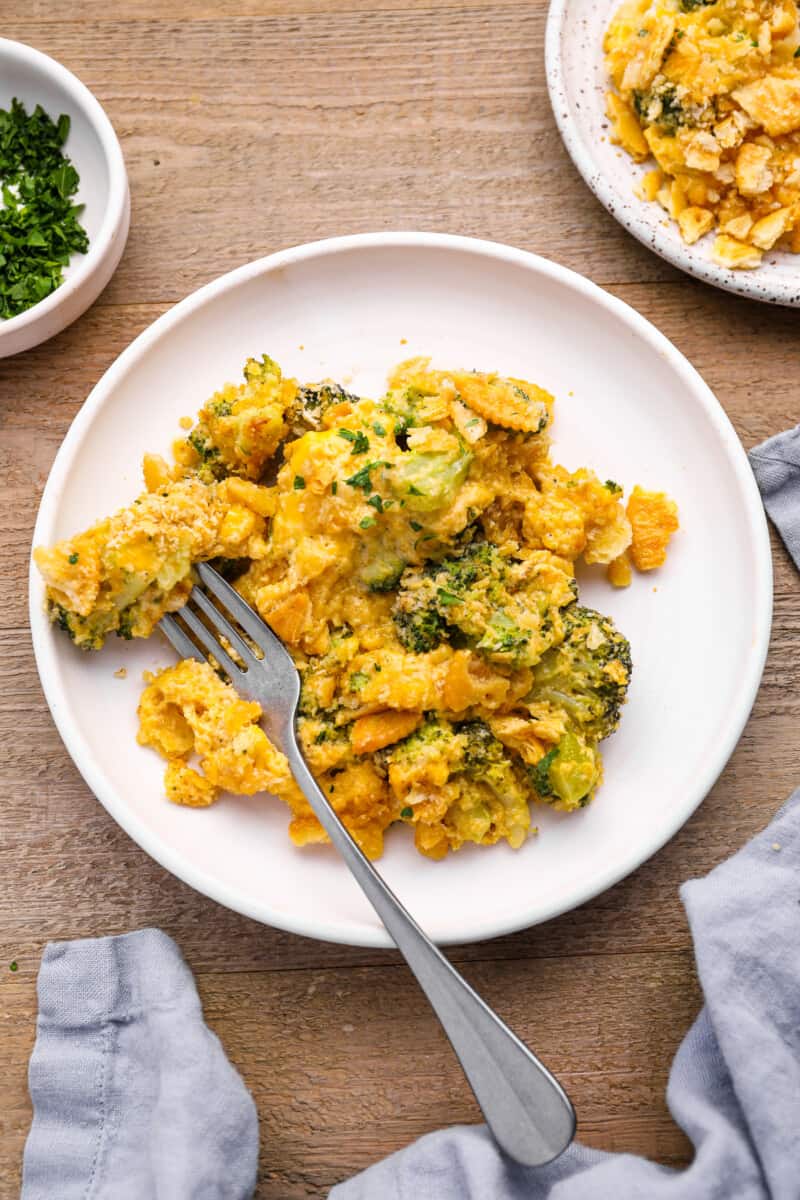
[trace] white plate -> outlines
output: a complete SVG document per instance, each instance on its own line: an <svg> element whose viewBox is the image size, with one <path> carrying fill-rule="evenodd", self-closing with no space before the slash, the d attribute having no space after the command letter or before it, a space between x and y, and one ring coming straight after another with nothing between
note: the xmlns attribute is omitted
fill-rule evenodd
<svg viewBox="0 0 800 1200"><path fill-rule="evenodd" d="M404 827L390 832L381 871L426 930L440 942L464 942L502 934L554 916L588 899L633 870L672 836L705 796L732 751L749 713L761 675L771 623L771 561L762 507L744 452L722 408L686 359L642 317L580 276L525 252L485 242L433 234L387 233L334 239L284 251L238 269L198 291L155 322L114 363L84 403L57 456L41 502L34 542L51 543L130 500L139 492L141 451L168 449L183 414L193 414L216 387L239 377L245 357L267 351L290 373L308 381L329 375L366 394L380 393L389 367L408 355L433 354L436 364L492 369L534 380L557 395L554 457L571 468L590 463L604 477L666 489L679 501L682 524L664 571L637 579L627 591L614 591L599 574L584 573L582 599L616 618L632 643L636 671L620 731L605 744L606 780L593 805L576 815L536 813L541 835L516 853L506 846L466 849L438 864L418 856ZM39 672L56 725L86 782L122 827L166 868L209 896L258 920L319 938L365 945L388 945L381 926L331 848L297 850L287 841L287 809L270 798L225 798L206 811L176 807L163 799L163 761L134 742L142 671L170 663L172 653L159 637L136 643L113 640L98 654L78 652L43 616L43 584L31 571L31 622ZM126 680L112 676L124 664Z"/></svg>
<svg viewBox="0 0 800 1200"><path fill-rule="evenodd" d="M716 265L710 255L714 232L689 247L682 239L677 225L657 203L640 200L633 194L636 181L655 165L653 160L636 165L627 153L609 141L610 125L605 110L605 96L611 85L604 64L603 35L621 0L551 0L546 31L546 68L548 88L555 117L568 152L589 187L610 212L638 240L678 268L713 285L756 300L789 306L800 306L800 257L776 250L768 252L757 269L736 271Z"/></svg>

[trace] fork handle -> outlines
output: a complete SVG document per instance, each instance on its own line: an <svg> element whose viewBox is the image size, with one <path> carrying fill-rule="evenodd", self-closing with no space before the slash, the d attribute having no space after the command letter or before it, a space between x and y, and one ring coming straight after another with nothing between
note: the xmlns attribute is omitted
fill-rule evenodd
<svg viewBox="0 0 800 1200"><path fill-rule="evenodd" d="M351 838L311 774L292 737L287 739L288 756L295 778L331 840L341 854L415 976L449 1038L488 1125L500 1147L515 1161L528 1166L542 1165L562 1153L574 1138L576 1119L570 1099L549 1071L477 994L424 933Z"/></svg>

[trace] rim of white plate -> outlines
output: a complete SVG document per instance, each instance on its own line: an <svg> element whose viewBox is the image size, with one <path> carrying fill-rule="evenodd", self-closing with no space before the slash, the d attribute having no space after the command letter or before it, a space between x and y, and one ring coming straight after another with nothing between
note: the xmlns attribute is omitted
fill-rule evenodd
<svg viewBox="0 0 800 1200"><path fill-rule="evenodd" d="M51 294L21 313L4 321L0 333L9 340L23 328L40 320L65 303L79 291L109 253L109 248L116 239L115 258L109 258L109 269L103 274L98 293L110 278L123 252L127 236L130 204L128 179L121 147L111 122L101 104L87 86L61 63L26 43L0 37L0 54L6 52L17 60L51 76L83 112L97 134L109 167L109 194L101 225L86 254L75 260L75 268ZM121 230L122 238L116 237Z"/></svg>
<svg viewBox="0 0 800 1200"><path fill-rule="evenodd" d="M695 249L687 246L662 223L663 214L651 203L637 198L633 192L634 178L631 174L628 192L621 191L603 171L599 170L595 156L580 134L580 123L571 118L572 97L565 80L561 44L567 28L567 8L572 0L551 0L546 24L545 45L546 80L552 109L561 137L573 162L589 188L614 218L643 245L680 270L725 291L760 302L792 307L800 307L800 265L793 281L776 275L765 260L756 270L732 270L718 265ZM609 15L621 0L609 0Z"/></svg>
<svg viewBox="0 0 800 1200"><path fill-rule="evenodd" d="M755 640L746 675L731 710L726 738L709 754L693 795L668 813L645 847L640 846L612 868L603 867L587 879L569 903L555 902L550 908L521 911L483 927L478 937L456 936L439 939L440 944L457 944L499 936L548 920L589 900L631 873L669 841L702 802L730 757L749 716L763 672L771 628L772 594L772 561L766 521L759 494L743 448L725 412L698 372L667 338L635 310L574 271L529 252L498 243L456 235L398 230L336 237L288 248L244 265L204 285L157 319L119 355L90 393L75 418L57 454L43 493L33 536L33 545L49 542L61 495L84 437L105 400L154 343L168 336L174 327L212 299L255 277L316 257L375 247L448 249L512 263L556 281L593 300L651 346L668 361L705 412L726 450L740 488L756 569ZM182 854L153 834L116 794L97 767L77 725L60 681L56 637L43 609L43 583L31 559L29 609L35 658L45 696L63 742L90 789L120 826L156 861L190 886L236 912L293 933L356 946L385 947L393 945L383 929L365 926L345 934L338 924L324 919L295 919L263 902L256 902L191 864Z"/></svg>

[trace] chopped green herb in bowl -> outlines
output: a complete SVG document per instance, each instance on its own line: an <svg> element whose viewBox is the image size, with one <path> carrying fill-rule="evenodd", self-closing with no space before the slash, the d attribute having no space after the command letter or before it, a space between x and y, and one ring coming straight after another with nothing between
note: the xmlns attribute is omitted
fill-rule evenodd
<svg viewBox="0 0 800 1200"><path fill-rule="evenodd" d="M75 204L73 198L78 189L79 175L63 148L70 129L70 118L62 113L55 122L38 104L30 113L18 99L13 98L9 109L0 109L0 319L11 318L39 303L63 282L63 271L73 254L87 252L89 245L88 236L79 219L83 206Z"/></svg>
<svg viewBox="0 0 800 1200"><path fill-rule="evenodd" d="M130 196L125 162L115 130L97 97L63 65L29 45L0 37L0 360L35 347L60 333L85 312L108 284L123 254L130 225Z"/></svg>

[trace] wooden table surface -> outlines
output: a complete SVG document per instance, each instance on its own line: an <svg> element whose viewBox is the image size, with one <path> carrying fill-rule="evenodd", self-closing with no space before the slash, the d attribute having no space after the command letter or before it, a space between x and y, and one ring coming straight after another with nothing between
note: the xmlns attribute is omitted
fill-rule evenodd
<svg viewBox="0 0 800 1200"><path fill-rule="evenodd" d="M226 270L282 247L334 234L391 228L439 230L490 238L536 251L584 273L646 315L686 354L714 389L747 447L797 419L798 314L741 300L684 277L629 237L589 194L561 145L547 100L543 56L546 2L463 0L120 0L114 5L85 0L61 7L29 0L24 21L12 0L0 0L2 35L32 44L71 68L99 97L119 133L130 176L133 212L130 240L116 276L93 308L54 341L0 364L0 668L0 1059L4 1067L0 1128L0 1197L17 1196L22 1148L30 1118L25 1073L34 1038L36 973L46 940L104 935L155 924L176 938L195 974L207 1017L256 1099L261 1123L260 1200L323 1197L331 1185L427 1131L480 1116L449 1047L405 967L394 954L322 944L259 926L194 893L155 864L115 825L83 783L54 730L36 675L26 617L28 553L38 500L57 447L88 391L124 347L171 304ZM467 977L557 1071L577 1104L580 1138L595 1147L633 1151L672 1165L686 1163L690 1145L669 1117L663 1093L673 1053L702 1003L678 884L713 867L767 822L798 778L794 737L799 716L798 579L775 535L775 625L766 673L749 725L723 775L698 812L664 850L627 880L579 910L526 932L451 952Z"/></svg>

